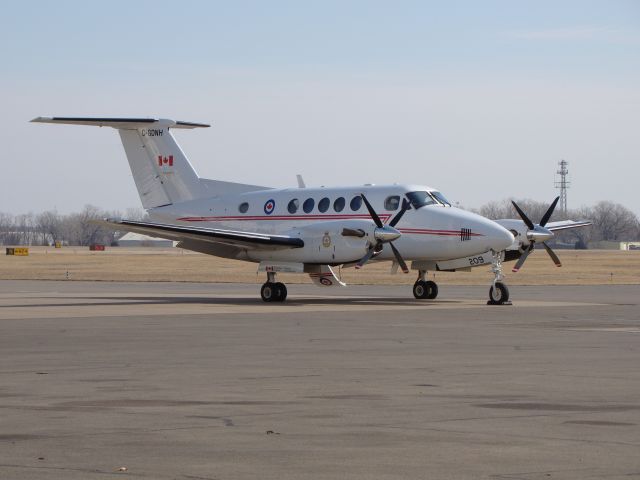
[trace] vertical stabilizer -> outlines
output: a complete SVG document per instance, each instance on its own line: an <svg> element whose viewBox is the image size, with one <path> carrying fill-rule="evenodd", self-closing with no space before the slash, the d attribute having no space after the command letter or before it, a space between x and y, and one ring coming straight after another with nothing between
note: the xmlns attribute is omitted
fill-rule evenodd
<svg viewBox="0 0 640 480"><path fill-rule="evenodd" d="M118 129L142 203L145 209L201 198L207 195L207 188L200 180L197 174L170 131L171 128L185 128L208 127L208 125L162 119L83 118L59 117L47 118L39 117L31 121L42 123L55 123L81 125L106 126Z"/></svg>

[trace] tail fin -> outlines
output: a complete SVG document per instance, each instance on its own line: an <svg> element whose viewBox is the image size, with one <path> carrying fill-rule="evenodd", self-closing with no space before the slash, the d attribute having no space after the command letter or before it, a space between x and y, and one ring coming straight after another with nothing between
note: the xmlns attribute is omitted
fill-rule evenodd
<svg viewBox="0 0 640 480"><path fill-rule="evenodd" d="M206 185L199 177L170 132L170 128L187 128L208 127L210 125L161 119L119 118L89 118L55 117L50 118L38 117L31 122L102 126L118 129L144 209L148 209L204 197L210 194Z"/></svg>

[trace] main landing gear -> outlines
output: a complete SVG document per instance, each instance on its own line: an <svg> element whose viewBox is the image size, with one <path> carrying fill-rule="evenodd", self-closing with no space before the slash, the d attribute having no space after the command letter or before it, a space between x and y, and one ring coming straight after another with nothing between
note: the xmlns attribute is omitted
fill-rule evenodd
<svg viewBox="0 0 640 480"><path fill-rule="evenodd" d="M261 290L261 298L266 302L284 302L287 296L287 289L285 284L275 281L275 272L267 272L267 282L262 285Z"/></svg>
<svg viewBox="0 0 640 480"><path fill-rule="evenodd" d="M503 252L492 252L492 266L491 270L495 277L492 285L489 291L489 298L488 305L509 305L513 304L509 300L509 291L506 285L503 283L504 277L502 273L502 268Z"/></svg>
<svg viewBox="0 0 640 480"><path fill-rule="evenodd" d="M413 294L416 299L435 299L438 294L438 287L436 283L429 280L425 280L426 276L426 270L419 270L418 278L413 287Z"/></svg>

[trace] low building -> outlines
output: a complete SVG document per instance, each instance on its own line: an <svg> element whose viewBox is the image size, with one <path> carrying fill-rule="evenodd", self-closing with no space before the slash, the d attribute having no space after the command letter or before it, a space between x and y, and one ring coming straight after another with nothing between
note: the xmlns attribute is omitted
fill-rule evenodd
<svg viewBox="0 0 640 480"><path fill-rule="evenodd" d="M622 250L626 251L633 250L640 250L640 242L634 241L626 241L622 242L618 241L601 241L597 242L590 242L589 245L590 249L615 250Z"/></svg>
<svg viewBox="0 0 640 480"><path fill-rule="evenodd" d="M118 246L125 247L173 247L175 242L171 240L149 236L132 232L128 232L117 241Z"/></svg>

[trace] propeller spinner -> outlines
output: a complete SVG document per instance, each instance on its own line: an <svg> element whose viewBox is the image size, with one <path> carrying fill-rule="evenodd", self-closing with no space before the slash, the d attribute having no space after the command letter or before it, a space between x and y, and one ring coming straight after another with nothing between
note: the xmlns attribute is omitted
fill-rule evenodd
<svg viewBox="0 0 640 480"><path fill-rule="evenodd" d="M553 232L544 227L551 217L560 197L556 197L541 219L539 224L534 224L516 203L512 201L514 207L528 228L526 235L529 245L512 269L513 272L518 272L526 260L528 256L535 248L535 243L541 243L554 263L557 267L561 267L561 262L553 250L547 245L546 241L552 239L554 236Z"/></svg>

